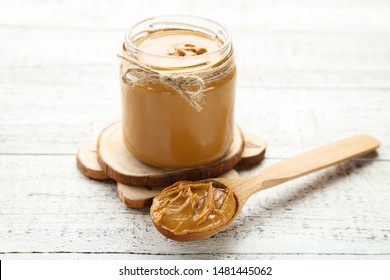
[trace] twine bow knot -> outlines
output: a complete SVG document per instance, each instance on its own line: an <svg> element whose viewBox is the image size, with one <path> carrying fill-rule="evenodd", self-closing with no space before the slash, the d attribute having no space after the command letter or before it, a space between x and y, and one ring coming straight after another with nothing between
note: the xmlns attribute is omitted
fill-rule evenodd
<svg viewBox="0 0 390 280"><path fill-rule="evenodd" d="M117 55L121 58L128 62L129 66L124 71L122 77L122 81L130 86L139 84L152 83L161 83L169 86L177 92L198 112L202 111L202 107L200 103L202 99L206 84L216 80L229 73L233 68L233 64L230 60L228 64L222 65L211 71L206 71L202 74L194 75L187 75L171 73L169 74L163 74L135 60L123 55Z"/></svg>

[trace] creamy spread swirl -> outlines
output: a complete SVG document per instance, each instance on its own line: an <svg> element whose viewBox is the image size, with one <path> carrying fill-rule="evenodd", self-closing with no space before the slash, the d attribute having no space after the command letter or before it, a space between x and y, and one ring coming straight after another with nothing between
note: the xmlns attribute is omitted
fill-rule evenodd
<svg viewBox="0 0 390 280"><path fill-rule="evenodd" d="M177 235L208 231L224 224L232 218L236 210L236 201L232 189L229 187L222 188L218 187L214 187L212 182L199 183L197 182L183 182L176 183L169 187L163 190L161 194L155 197L151 209L151 217L156 224Z"/></svg>

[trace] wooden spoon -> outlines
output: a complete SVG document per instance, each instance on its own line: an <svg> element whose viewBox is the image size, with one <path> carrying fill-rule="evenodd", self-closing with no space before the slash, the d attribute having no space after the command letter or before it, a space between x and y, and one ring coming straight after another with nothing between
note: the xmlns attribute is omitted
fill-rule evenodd
<svg viewBox="0 0 390 280"><path fill-rule="evenodd" d="M236 178L219 178L211 179L214 187L222 187L231 186L233 190L237 203L236 210L231 219L227 222L207 231L177 235L158 224L153 221L154 224L159 231L168 238L179 241L191 241L209 237L227 228L235 219L250 196L259 191L272 187L308 174L337 164L366 154L372 152L381 145L374 137L366 135L359 135L328 144L274 164L263 170L260 174L256 176ZM206 181L210 182L210 180L202 180Z"/></svg>

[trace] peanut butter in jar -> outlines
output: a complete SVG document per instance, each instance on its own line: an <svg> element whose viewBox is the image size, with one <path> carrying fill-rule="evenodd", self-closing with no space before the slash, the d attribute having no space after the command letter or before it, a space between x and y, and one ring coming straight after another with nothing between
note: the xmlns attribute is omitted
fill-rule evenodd
<svg viewBox="0 0 390 280"><path fill-rule="evenodd" d="M149 19L137 24L127 32L123 49L120 68L122 99L122 125L124 142L129 151L138 159L147 164L161 168L191 168L210 164L221 158L228 150L233 140L236 70L229 33L217 23L202 18L183 16L164 16Z"/></svg>

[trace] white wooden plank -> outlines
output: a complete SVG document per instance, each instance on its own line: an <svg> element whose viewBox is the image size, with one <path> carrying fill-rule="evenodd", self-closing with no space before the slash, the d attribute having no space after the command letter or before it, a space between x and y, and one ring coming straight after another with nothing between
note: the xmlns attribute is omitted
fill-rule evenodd
<svg viewBox="0 0 390 280"><path fill-rule="evenodd" d="M110 253L74 253L58 252L56 253L26 253L0 254L1 260L151 260L191 260L195 259L210 260L352 260L386 260L390 259L390 254L211 254L181 254L177 255L173 254L162 254L156 255L144 254Z"/></svg>
<svg viewBox="0 0 390 280"><path fill-rule="evenodd" d="M361 31L376 32L389 31L390 25L390 20L389 16L390 10L389 2L385 0L374 0L370 1L360 0L319 0L315 1L305 0L280 0L276 1L258 0L230 1L222 0L202 0L192 1L166 0L162 2L158 0L135 0L131 1L121 0L100 1L86 0L81 1L41 0L37 1L23 0L8 2L2 2L0 10L0 25L36 25L41 26L84 27L121 28L144 18L162 14L193 14L208 17L224 23L231 29L240 30L241 25L254 30L262 29L273 31L287 30L306 31L310 30L321 31Z"/></svg>
<svg viewBox="0 0 390 280"><path fill-rule="evenodd" d="M210 239L187 243L178 243L166 239L153 228L147 210L139 210L127 209L116 196L113 184L97 182L85 178L75 169L75 158L71 156L4 156L0 157L1 182L0 203L0 250L2 254L42 252L95 253L121 253L156 256L160 254L169 255L205 256L209 254L220 255L277 255L302 254L315 255L319 254L342 255L390 255L389 246L390 222L388 216L390 209L389 201L390 197L389 189L390 161L356 161L293 181L277 188L264 191L251 198L236 222L229 229ZM242 174L252 174L274 161L269 159L260 167Z"/></svg>
<svg viewBox="0 0 390 280"><path fill-rule="evenodd" d="M85 71L72 71L72 68L67 68L66 74L61 70L48 71L43 68L45 74L35 75L36 79L28 79L18 84L4 84L0 87L11 87L0 95L0 102L2 106L0 122L0 132L1 138L0 153L23 154L74 154L80 145L95 139L99 133L115 116L120 115L120 105L119 90L115 76L110 69L84 69ZM368 133L378 138L384 145L379 149L378 159L390 159L390 147L385 144L390 138L390 102L388 90L331 89L280 89L249 87L240 87L237 94L236 117L238 124L245 130L262 136L268 143L267 157L278 158L289 156L309 148L337 139L355 134ZM105 73L112 78L107 81L102 80L92 81L91 77ZM48 76L53 77L57 82L54 88Z"/></svg>
<svg viewBox="0 0 390 280"><path fill-rule="evenodd" d="M263 32L259 30L243 30L233 36L239 71L238 81L240 85L252 85L268 87L302 87L349 88L353 87L390 88L390 36L386 33L361 33L339 32L330 33L302 32ZM107 76L106 71L100 74L102 80L109 80L116 75L119 61L116 55L120 48L125 30L108 30L72 29L16 27L0 27L0 75L2 83L15 83L17 77L23 76L26 80L37 79L36 75L45 75L54 86L57 81L45 71L59 72L59 67L64 67L62 75L66 78L70 71L85 71L104 68L111 69L111 75Z"/></svg>
<svg viewBox="0 0 390 280"><path fill-rule="evenodd" d="M367 133L379 139L383 144L374 157L381 159L389 159L390 154L386 144L390 138L390 110L385 109L390 107L388 95L388 90L344 90L336 89L332 90L324 89L282 89L278 90L261 88L243 88L238 91L236 118L243 130L255 132L265 138L268 143L266 157L281 158L293 155L301 151L345 137L357 134Z"/></svg>

